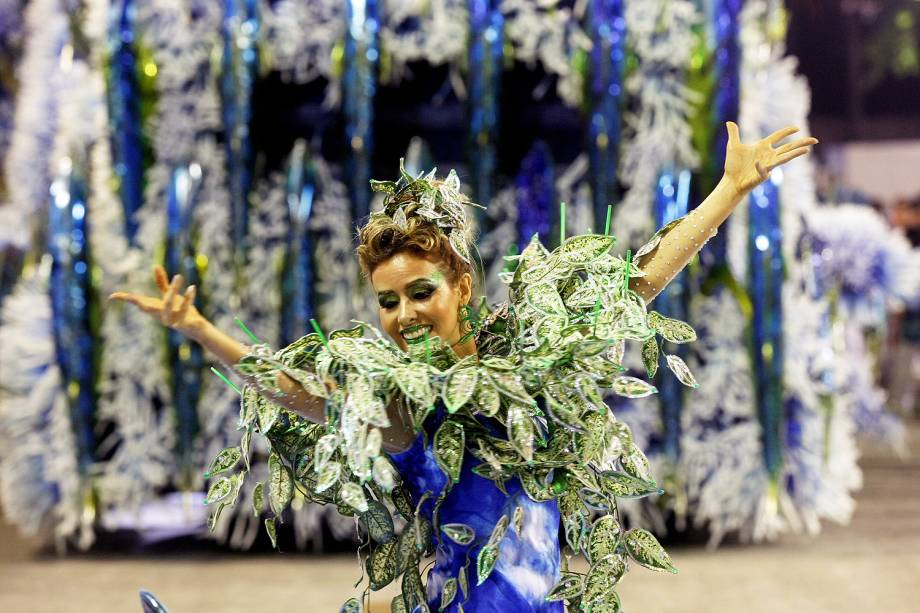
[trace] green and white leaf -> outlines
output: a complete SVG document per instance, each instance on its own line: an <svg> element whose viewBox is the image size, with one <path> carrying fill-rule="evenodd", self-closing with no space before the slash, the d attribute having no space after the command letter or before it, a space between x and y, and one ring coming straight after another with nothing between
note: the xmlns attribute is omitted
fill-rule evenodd
<svg viewBox="0 0 920 613"><path fill-rule="evenodd" d="M385 543L389 542L395 538L395 531L392 517L388 509L381 502L374 500L367 501L367 510L361 514L361 518L368 531L369 536L377 543Z"/></svg>
<svg viewBox="0 0 920 613"><path fill-rule="evenodd" d="M340 609L340 613L361 613L362 609L361 602L356 598L352 597L345 602Z"/></svg>
<svg viewBox="0 0 920 613"><path fill-rule="evenodd" d="M231 476L225 476L212 484L209 489L205 499L205 504L213 504L229 497L232 492L234 482Z"/></svg>
<svg viewBox="0 0 920 613"><path fill-rule="evenodd" d="M654 570L666 571L676 573L677 569L673 567L670 557L654 536L645 529L635 529L627 532L624 541L625 547L631 558L644 567Z"/></svg>
<svg viewBox="0 0 920 613"><path fill-rule="evenodd" d="M342 501L347 505L360 513L363 513L368 510L368 503L362 487L356 483L352 482L348 482L343 484L339 492Z"/></svg>
<svg viewBox="0 0 920 613"><path fill-rule="evenodd" d="M618 498L635 499L659 493L659 489L655 481L640 479L628 474L615 471L606 471L600 474L600 481L602 489L609 494Z"/></svg>
<svg viewBox="0 0 920 613"><path fill-rule="evenodd" d="M338 482L340 478L342 470L342 465L338 462L329 461L325 464L319 474L315 491L321 493L327 490Z"/></svg>
<svg viewBox="0 0 920 613"><path fill-rule="evenodd" d="M255 517L260 517L264 504L264 487L263 482L259 481L256 484L253 490L252 499L252 508Z"/></svg>
<svg viewBox="0 0 920 613"><path fill-rule="evenodd" d="M475 532L473 528L466 524L460 523L441 524L441 530L446 536L459 545L469 545L475 538Z"/></svg>
<svg viewBox="0 0 920 613"><path fill-rule="evenodd" d="M280 516L291 501L293 496L293 479L288 469L283 463L280 457L277 453L272 452L269 457L268 463L269 473L269 503L272 510L276 516Z"/></svg>
<svg viewBox="0 0 920 613"><path fill-rule="evenodd" d="M272 518L266 518L264 522L265 527L268 535L271 541L273 547L277 549L277 533L276 520L273 516Z"/></svg>
<svg viewBox="0 0 920 613"><path fill-rule="evenodd" d="M657 372L660 352L658 344L655 338L653 336L643 343L641 355L643 363L646 369L646 372L649 379L653 378Z"/></svg>
<svg viewBox="0 0 920 613"><path fill-rule="evenodd" d="M241 458L242 454L239 447L229 447L221 451L212 461L205 476L207 478L233 468L238 463Z"/></svg>
<svg viewBox="0 0 920 613"><path fill-rule="evenodd" d="M553 283L545 282L526 286L525 291L525 301L532 308L545 315L556 316L561 316L567 314L566 306Z"/></svg>
<svg viewBox="0 0 920 613"><path fill-rule="evenodd" d="M640 398L648 396L657 392L657 388L644 380L629 376L624 375L615 379L610 389L616 394L624 397L633 398Z"/></svg>
<svg viewBox="0 0 920 613"><path fill-rule="evenodd" d="M562 571L560 580L550 591L546 597L546 601L553 602L574 599L583 593L584 589L583 579L581 575L573 572Z"/></svg>
<svg viewBox="0 0 920 613"><path fill-rule="evenodd" d="M458 483L464 455L465 437L464 428L459 422L452 420L445 420L434 435L433 450L437 463L453 483Z"/></svg>
<svg viewBox="0 0 920 613"><path fill-rule="evenodd" d="M497 547L488 545L481 548L477 556L477 585L481 585L488 577L494 568L499 556L499 550Z"/></svg>
<svg viewBox="0 0 920 613"><path fill-rule="evenodd" d="M377 545L373 550L366 562L366 570L368 574L371 589L376 591L388 585L398 576L400 569L397 560L396 550L397 546L397 542L395 539L388 542Z"/></svg>
<svg viewBox="0 0 920 613"><path fill-rule="evenodd" d="M485 380L481 380L478 388L476 392L476 402L481 413L486 416L492 417L499 411L501 402L500 394L494 385L489 381Z"/></svg>
<svg viewBox="0 0 920 613"><path fill-rule="evenodd" d="M600 516L594 523L591 529L587 551L590 561L595 563L602 558L610 554L615 553L619 545L623 535L622 529L615 516L610 514Z"/></svg>
<svg viewBox="0 0 920 613"><path fill-rule="evenodd" d="M615 238L610 236L591 234L585 234L570 237L558 248L557 252L561 259L567 263L583 265L602 257L608 253L615 243Z"/></svg>
<svg viewBox="0 0 920 613"><path fill-rule="evenodd" d="M448 607L453 601L457 594L458 588L458 580L455 578L449 578L444 583L442 587L440 607L442 610Z"/></svg>
<svg viewBox="0 0 920 613"><path fill-rule="evenodd" d="M655 311L648 312L648 324L652 328L666 340L680 344L695 341L697 337L695 330L688 324L679 320L668 318Z"/></svg>
<svg viewBox="0 0 920 613"><path fill-rule="evenodd" d="M669 354L665 356L668 366L682 384L692 388L698 388L699 386L686 363L679 356Z"/></svg>
<svg viewBox="0 0 920 613"><path fill-rule="evenodd" d="M466 367L452 370L448 375L442 390L442 397L449 413L454 413L465 405L471 398L476 389L479 377L479 371L477 368Z"/></svg>
<svg viewBox="0 0 920 613"><path fill-rule="evenodd" d="M530 407L523 405L514 403L508 408L507 425L509 439L514 447L528 463L533 459L534 431L534 426L530 414Z"/></svg>
<svg viewBox="0 0 920 613"><path fill-rule="evenodd" d="M396 473L389 461L384 455L380 455L373 460L372 475L375 482L386 492L390 492L394 487L396 483Z"/></svg>

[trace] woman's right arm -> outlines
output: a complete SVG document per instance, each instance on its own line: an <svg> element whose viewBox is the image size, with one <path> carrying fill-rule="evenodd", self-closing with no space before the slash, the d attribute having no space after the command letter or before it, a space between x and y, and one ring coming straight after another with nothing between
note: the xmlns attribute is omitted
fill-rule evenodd
<svg viewBox="0 0 920 613"><path fill-rule="evenodd" d="M183 279L181 275L174 276L172 282L168 282L165 270L157 265L154 269L155 282L163 297L158 298L123 292L115 292L109 298L129 302L155 317L162 323L197 342L213 354L223 363L232 368L249 352L247 347L220 330L198 312L194 305L196 289L193 284L182 294ZM274 402L316 423L325 423L325 400L306 391L301 384L282 372L278 372L276 382L283 395L276 394L257 386L261 393ZM391 426L382 430L385 448L389 451L400 451L408 447L414 438L414 432L396 406L388 407Z"/></svg>

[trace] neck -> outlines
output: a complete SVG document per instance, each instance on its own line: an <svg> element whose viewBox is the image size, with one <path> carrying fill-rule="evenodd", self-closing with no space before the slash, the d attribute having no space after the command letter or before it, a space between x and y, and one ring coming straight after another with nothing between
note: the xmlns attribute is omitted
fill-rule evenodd
<svg viewBox="0 0 920 613"><path fill-rule="evenodd" d="M458 357L462 358L471 355L477 355L477 348L474 337L471 337L462 343L458 343L452 346L452 348Z"/></svg>

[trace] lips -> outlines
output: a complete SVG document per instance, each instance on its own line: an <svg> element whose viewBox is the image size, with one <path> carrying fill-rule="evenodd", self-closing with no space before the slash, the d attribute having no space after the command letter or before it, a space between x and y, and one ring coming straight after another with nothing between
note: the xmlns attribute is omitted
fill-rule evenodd
<svg viewBox="0 0 920 613"><path fill-rule="evenodd" d="M424 341L425 337L430 335L430 333L433 327L430 325L419 325L411 326L400 331L401 335L406 342L410 344Z"/></svg>

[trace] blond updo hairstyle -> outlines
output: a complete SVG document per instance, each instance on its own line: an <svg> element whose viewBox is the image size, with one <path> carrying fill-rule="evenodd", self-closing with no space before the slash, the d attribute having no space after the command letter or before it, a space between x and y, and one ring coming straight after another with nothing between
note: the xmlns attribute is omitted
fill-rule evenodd
<svg viewBox="0 0 920 613"><path fill-rule="evenodd" d="M448 237L436 224L415 213L421 205L408 194L404 201L407 224L404 229L388 215L372 214L367 222L358 232L359 243L357 254L362 272L368 280L378 265L399 253L405 252L413 254L441 265L450 284L456 284L464 273L469 273L473 277L475 288L477 278L476 271L453 250ZM470 223L464 230L466 245L470 253L474 253ZM437 186L441 181L432 181Z"/></svg>

